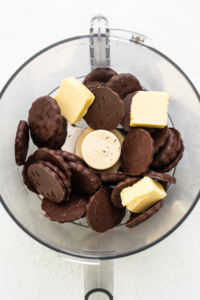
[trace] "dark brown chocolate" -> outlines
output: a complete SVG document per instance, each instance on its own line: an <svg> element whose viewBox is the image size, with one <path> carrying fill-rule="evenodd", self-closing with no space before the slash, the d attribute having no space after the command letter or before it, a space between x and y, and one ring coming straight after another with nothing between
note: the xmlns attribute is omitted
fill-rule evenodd
<svg viewBox="0 0 200 300"><path fill-rule="evenodd" d="M104 188L102 188L95 193L95 194L90 197L89 202L86 208L86 217L88 224L94 231L102 233L105 232L113 227L116 223L118 219L120 213L120 209L116 207L112 204L111 199L112 188L108 187Z"/></svg>
<svg viewBox="0 0 200 300"><path fill-rule="evenodd" d="M167 164L168 160L169 161L172 154L173 148L175 143L175 139L176 139L175 135L170 129L169 131L169 135L166 142L164 147L160 149L160 151L156 154L154 155L152 164L152 168L158 168L162 166Z"/></svg>
<svg viewBox="0 0 200 300"><path fill-rule="evenodd" d="M50 201L54 202L59 203L65 199L65 187L63 182L56 172L54 172L50 167L46 166L39 162L36 162L28 168L28 177L30 182L34 187L37 191L38 193L46 198Z"/></svg>
<svg viewBox="0 0 200 300"><path fill-rule="evenodd" d="M131 131L133 127L130 126L130 115L132 99L133 97L137 92L132 92L134 93L129 94L123 99L124 109L125 111L124 116L121 123L122 126L125 131L129 132Z"/></svg>
<svg viewBox="0 0 200 300"><path fill-rule="evenodd" d="M71 194L70 197L69 201L63 201L60 203L53 203L47 199L43 198L41 207L43 212L45 216L49 218L50 220L59 222L60 223L68 222L72 222L75 220L80 218L85 214L86 210L86 206L88 203L88 197L79 193L75 193L77 194Z"/></svg>
<svg viewBox="0 0 200 300"><path fill-rule="evenodd" d="M126 207L124 207L120 209L120 212L116 222L115 221L114 227L118 226L120 223L121 225L121 223L124 218L126 214Z"/></svg>
<svg viewBox="0 0 200 300"><path fill-rule="evenodd" d="M183 144L181 146L181 150L180 150L175 158L168 164L157 169L157 171L161 172L165 173L163 172L168 172L174 168L176 165L177 167L177 165L182 158L183 157L183 153L185 148Z"/></svg>
<svg viewBox="0 0 200 300"><path fill-rule="evenodd" d="M145 222L147 220L160 210L163 206L165 201L161 200L154 205L142 213L137 214L135 213L131 214L131 216L129 220L125 223L125 226L128 228L132 228L136 226L137 226L143 222Z"/></svg>
<svg viewBox="0 0 200 300"><path fill-rule="evenodd" d="M24 164L26 160L29 144L29 129L28 125L26 121L20 121L18 125L18 126L15 139L15 160L17 165L20 166Z"/></svg>
<svg viewBox="0 0 200 300"><path fill-rule="evenodd" d="M57 103L56 100L49 96L43 96L34 101L29 111L29 115L28 120L31 133L34 138L40 142L44 142L51 141L59 134L62 129L63 120L62 119L61 115L60 108Z"/></svg>
<svg viewBox="0 0 200 300"><path fill-rule="evenodd" d="M69 199L69 198L71 191L71 184L69 180L65 174L56 166L50 162L46 161L40 161L41 164L42 162L42 164L47 166L52 169L52 170L58 174L58 175L62 180L65 186L66 190L66 195L64 200L68 201Z"/></svg>
<svg viewBox="0 0 200 300"><path fill-rule="evenodd" d="M123 181L117 184L117 186L113 189L111 197L111 201L113 202L114 206L121 208L123 208L122 201L121 203L121 198L120 193L121 195L122 190L133 185L138 182L142 178L134 178L128 177Z"/></svg>
<svg viewBox="0 0 200 300"><path fill-rule="evenodd" d="M72 186L72 190L77 191L84 194L91 194L95 193L97 189L99 189L101 182L99 178L89 169L82 165L74 162L68 162L72 175L71 182Z"/></svg>
<svg viewBox="0 0 200 300"><path fill-rule="evenodd" d="M96 174L103 183L116 184L122 181L128 177L129 176L125 173L123 172L112 172L108 173L102 173Z"/></svg>
<svg viewBox="0 0 200 300"><path fill-rule="evenodd" d="M38 194L38 193L31 183L30 182L28 176L28 170L29 166L35 163L35 161L33 155L30 155L25 163L23 167L22 174L24 183L31 192Z"/></svg>
<svg viewBox="0 0 200 300"><path fill-rule="evenodd" d="M84 86L89 80L89 82L93 82L97 81L98 82L102 82L106 83L110 78L118 74L113 70L107 67L103 67L105 68L97 68L90 72L85 78L83 82Z"/></svg>
<svg viewBox="0 0 200 300"><path fill-rule="evenodd" d="M94 129L99 129L110 130L114 129L121 123L124 113L123 103L119 97L119 95L111 90L110 88L100 87L93 89L90 91L94 94L95 98L93 103L92 104L89 108L87 113L84 117L85 120L90 127Z"/></svg>
<svg viewBox="0 0 200 300"><path fill-rule="evenodd" d="M164 146L169 135L169 131L167 126L162 129L156 129L156 131L151 134L151 136L154 141L154 150L156 154L163 146L164 148Z"/></svg>
<svg viewBox="0 0 200 300"><path fill-rule="evenodd" d="M89 81L85 83L85 85L88 89L92 90L91 89L98 87L105 86L105 83L104 82L100 82L96 81L92 82Z"/></svg>
<svg viewBox="0 0 200 300"><path fill-rule="evenodd" d="M73 153L72 153L65 151L61 150L57 150L56 153L59 155L67 162L71 161L77 163L81 164L87 167L87 165L84 160L80 157L76 155Z"/></svg>
<svg viewBox="0 0 200 300"><path fill-rule="evenodd" d="M176 184L176 178L173 176L159 172L158 172L151 170L147 173L146 177L147 176L148 176L152 178L152 179L156 179L160 181L163 181L169 183Z"/></svg>
<svg viewBox="0 0 200 300"><path fill-rule="evenodd" d="M140 83L136 77L131 74L127 73L121 73L123 74L116 75L111 78L106 84L105 87L107 87L111 88L114 92L118 93L121 99L124 99L127 95L136 91L142 90L142 85L141 87Z"/></svg>
<svg viewBox="0 0 200 300"><path fill-rule="evenodd" d="M133 176L142 174L143 173L148 170L149 166L151 163L153 158L154 152L154 143L149 133L142 129L132 129L127 135L124 140L122 144L121 157L121 161L122 167L128 174Z"/></svg>
<svg viewBox="0 0 200 300"><path fill-rule="evenodd" d="M68 165L60 155L58 155L56 151L46 148L40 148L34 152L34 158L35 162L43 160L46 161L48 161L55 165L59 168L60 168L62 172L66 175L69 180L70 180L71 176L71 171L70 173L69 167Z"/></svg>

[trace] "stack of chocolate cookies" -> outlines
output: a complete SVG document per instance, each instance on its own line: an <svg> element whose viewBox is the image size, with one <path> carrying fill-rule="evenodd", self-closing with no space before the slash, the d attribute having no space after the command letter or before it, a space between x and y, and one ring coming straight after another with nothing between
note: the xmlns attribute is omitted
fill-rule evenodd
<svg viewBox="0 0 200 300"><path fill-rule="evenodd" d="M29 114L28 121L32 139L35 145L39 147L39 148L43 147L47 147L51 149L56 149L61 148L65 141L67 134L67 123L66 119L61 116L61 112L56 100L49 96L43 96L34 101L30 110L29 109Z"/></svg>

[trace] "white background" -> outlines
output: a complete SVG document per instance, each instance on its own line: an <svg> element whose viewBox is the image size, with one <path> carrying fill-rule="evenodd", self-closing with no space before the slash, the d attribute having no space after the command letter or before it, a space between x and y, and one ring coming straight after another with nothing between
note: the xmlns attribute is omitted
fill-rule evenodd
<svg viewBox="0 0 200 300"><path fill-rule="evenodd" d="M91 0L55 0L29 0L1 1L0 32L0 89L2 89L5 83L17 68L32 55L50 44L69 37L87 33L90 17L99 13L107 15L115 27L136 31L153 38L155 47L176 62L186 72L200 93L200 0L140 0L136 1L130 0L119 1ZM136 255L115 261L115 288L114 295L116 300L124 299L147 300L177 300L200 299L200 202L183 225L170 236L159 244L150 249ZM58 258L56 253L48 249L36 242L23 232L11 219L0 204L0 299L13 300L36 300L83 299L83 266L65 261Z"/></svg>

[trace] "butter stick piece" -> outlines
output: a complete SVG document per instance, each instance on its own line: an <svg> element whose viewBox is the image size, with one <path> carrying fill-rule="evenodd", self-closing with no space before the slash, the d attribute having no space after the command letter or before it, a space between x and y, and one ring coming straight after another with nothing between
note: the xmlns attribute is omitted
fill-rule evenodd
<svg viewBox="0 0 200 300"><path fill-rule="evenodd" d="M72 77L68 77L63 80L59 88L55 97L55 99L60 107L62 116L64 116L69 122L69 123L73 124L81 120L82 117L87 113L89 106L93 103L94 99L94 95L79 81L76 79Z"/></svg>
<svg viewBox="0 0 200 300"><path fill-rule="evenodd" d="M156 92L150 91L148 92L144 91L140 91L136 93L136 94L132 99L130 119L130 126L137 127L145 127L164 128L167 124L167 112L168 108L169 94L165 92Z"/></svg>
<svg viewBox="0 0 200 300"><path fill-rule="evenodd" d="M131 187L125 188L121 193L121 197L123 206L126 206L128 210L133 212L136 213L140 213L144 211L149 208L167 195L162 185L156 181L148 177L145 177Z"/></svg>

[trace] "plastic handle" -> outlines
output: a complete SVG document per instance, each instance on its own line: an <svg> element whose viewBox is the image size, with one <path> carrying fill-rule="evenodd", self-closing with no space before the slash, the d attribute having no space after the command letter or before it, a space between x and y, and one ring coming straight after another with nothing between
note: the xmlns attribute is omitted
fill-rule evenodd
<svg viewBox="0 0 200 300"><path fill-rule="evenodd" d="M114 273L114 261L112 260L102 260L104 261L100 261L99 265L84 265L84 275L85 295L85 300L113 300Z"/></svg>
<svg viewBox="0 0 200 300"><path fill-rule="evenodd" d="M94 290L89 291L85 297L85 300L88 300L90 296L91 295L97 292L98 293L99 292L103 293L108 296L110 300L113 300L114 299L110 292L104 289L98 288L96 289L92 289Z"/></svg>

